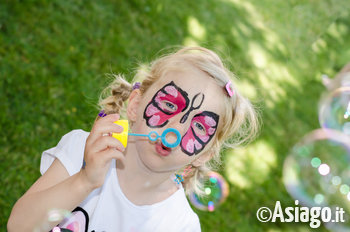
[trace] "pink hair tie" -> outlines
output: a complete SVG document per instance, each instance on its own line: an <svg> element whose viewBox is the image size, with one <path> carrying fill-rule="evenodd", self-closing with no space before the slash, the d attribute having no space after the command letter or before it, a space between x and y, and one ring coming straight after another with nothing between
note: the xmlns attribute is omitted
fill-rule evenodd
<svg viewBox="0 0 350 232"><path fill-rule="evenodd" d="M231 81L228 81L225 86L225 88L229 96L232 97L234 93L232 89L232 85Z"/></svg>

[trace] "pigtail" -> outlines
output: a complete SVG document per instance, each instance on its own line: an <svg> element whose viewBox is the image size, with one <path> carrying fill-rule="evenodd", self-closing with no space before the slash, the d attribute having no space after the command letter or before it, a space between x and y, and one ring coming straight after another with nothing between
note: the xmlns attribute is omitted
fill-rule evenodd
<svg viewBox="0 0 350 232"><path fill-rule="evenodd" d="M206 172L211 171L205 166L207 165L201 165L203 166L196 167L192 167L192 171L193 170L190 175L186 176L184 179L184 187L187 195L189 195L194 192L195 193L199 196L203 196L204 194L204 187L202 182L200 182L200 179L204 178Z"/></svg>
<svg viewBox="0 0 350 232"><path fill-rule="evenodd" d="M99 104L100 110L104 110L104 113L109 114L117 113L121 115L121 117L125 117L125 111L124 102L129 99L130 94L132 91L132 85L127 81L120 75L116 75L112 74L111 75L114 79L112 83L103 90L101 95L100 96L98 106Z"/></svg>
<svg viewBox="0 0 350 232"><path fill-rule="evenodd" d="M203 182L201 180L205 177L208 172L218 170L222 165L222 163L220 157L220 143L221 142L217 141L216 142L211 150L212 154L212 156L211 160L205 163L200 166L195 167L197 166L190 165L191 171L192 172L187 172L188 174L187 175L183 175L184 177L183 186L185 189L187 195L194 193L198 196L203 196L205 195Z"/></svg>

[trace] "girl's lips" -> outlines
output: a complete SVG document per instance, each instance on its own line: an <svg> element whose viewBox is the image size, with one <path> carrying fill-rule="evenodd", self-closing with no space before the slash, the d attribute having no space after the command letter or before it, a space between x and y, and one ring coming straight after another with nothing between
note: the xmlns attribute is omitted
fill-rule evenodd
<svg viewBox="0 0 350 232"><path fill-rule="evenodd" d="M171 151L171 148L168 148L163 145L160 141L157 141L155 145L155 147L156 151L159 155L164 156L164 157L169 155Z"/></svg>

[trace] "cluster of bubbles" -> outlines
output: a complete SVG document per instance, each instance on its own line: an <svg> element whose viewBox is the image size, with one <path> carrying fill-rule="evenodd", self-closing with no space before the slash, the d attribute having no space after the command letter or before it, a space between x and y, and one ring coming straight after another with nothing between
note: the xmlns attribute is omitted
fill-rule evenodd
<svg viewBox="0 0 350 232"><path fill-rule="evenodd" d="M198 196L197 194L193 193L189 196L190 202L198 209L211 212L215 210L219 205L225 201L229 193L229 188L227 183L223 177L219 174L213 171L206 173L206 175L198 181L201 181L204 187L204 196Z"/></svg>
<svg viewBox="0 0 350 232"><path fill-rule="evenodd" d="M350 231L349 219L350 211L350 87L343 86L328 93L325 97L321 98L319 106L319 120L321 128L311 132L305 136L302 140L291 149L284 163L283 172L283 180L287 190L293 198L299 200L302 205L309 207L330 207L335 214L337 207L343 208L345 212L345 223L331 221L324 224L330 231ZM336 215L332 215L333 220Z"/></svg>

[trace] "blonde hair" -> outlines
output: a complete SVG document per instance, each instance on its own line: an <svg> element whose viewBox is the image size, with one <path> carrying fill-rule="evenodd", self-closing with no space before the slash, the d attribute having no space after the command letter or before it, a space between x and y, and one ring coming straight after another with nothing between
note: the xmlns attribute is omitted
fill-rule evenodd
<svg viewBox="0 0 350 232"><path fill-rule="evenodd" d="M188 64L206 73L215 80L220 87L225 91L225 86L229 80L233 83L231 86L234 93L232 97L225 96L223 100L225 108L225 112L220 120L216 135L213 139L214 143L210 151L213 155L211 160L198 167L192 166L192 172L185 176L183 183L187 194L194 192L198 195L203 195L203 186L199 180L203 177L205 173L211 170L215 170L221 164L220 155L221 148L233 148L251 141L257 136L260 126L258 114L248 99L242 96L236 88L234 82L236 79L233 73L226 69L218 55L212 51L202 47L184 47L176 52L161 57L152 62L148 68L139 70L134 79L142 79L140 90L143 95L149 88L153 84L170 70L180 70L184 65L182 64ZM107 114L114 113L119 113L123 114L123 102L127 100L132 90L132 85L119 75L114 75L115 79L102 93L110 95L106 97L100 97L99 105Z"/></svg>

